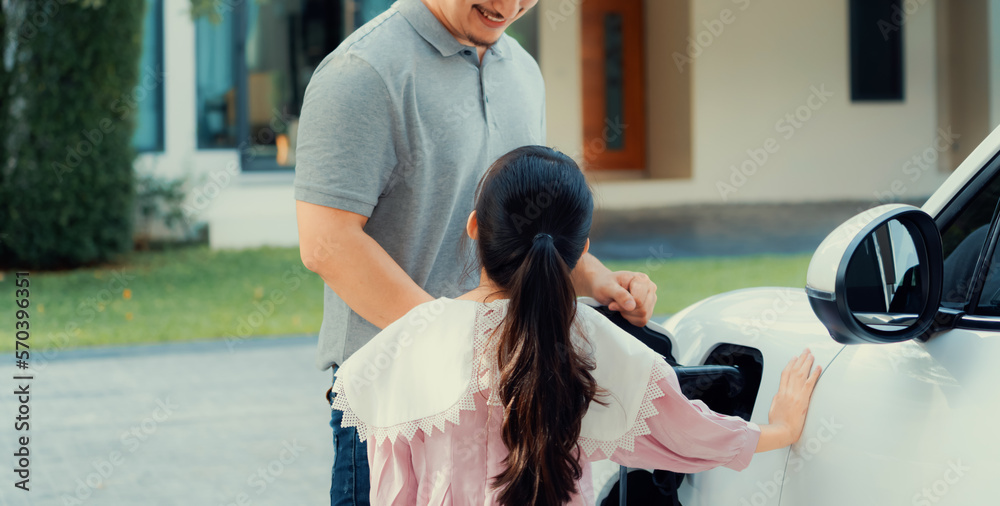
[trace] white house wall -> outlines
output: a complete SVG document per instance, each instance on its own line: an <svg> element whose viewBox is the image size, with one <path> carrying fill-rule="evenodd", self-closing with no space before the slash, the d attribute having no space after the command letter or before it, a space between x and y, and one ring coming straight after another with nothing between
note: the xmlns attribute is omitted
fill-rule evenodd
<svg viewBox="0 0 1000 506"><path fill-rule="evenodd" d="M164 48L165 72L164 104L165 150L161 153L139 155L135 163L137 171L169 178L186 177L189 183L189 194L184 209L191 223L208 222L210 246L214 248L236 248L266 245L296 246L298 241L291 173L271 174L241 173L237 149L197 150L197 127L195 59L195 26L190 17L190 4L188 0L164 0Z"/></svg>
<svg viewBox="0 0 1000 506"><path fill-rule="evenodd" d="M578 159L582 157L582 98L580 44L581 35L579 5L583 0L540 0L536 7L539 11L539 63L546 85L546 98L547 144Z"/></svg>
<svg viewBox="0 0 1000 506"><path fill-rule="evenodd" d="M791 0L691 0L690 36L700 43L685 55L685 48L646 47L647 58L674 59L674 52L692 59L688 62L681 60L681 71L692 73L693 177L686 180L640 180L595 183L599 205L608 208L637 208L687 204L830 201L834 200L919 199L930 194L946 177L931 163L907 164L914 157L937 158L934 13L933 0L926 0L905 20L905 101L897 103L851 103L849 93L848 1L798 2ZM573 141L568 129L579 103L570 103L579 84L579 70L552 71L579 64L579 50L569 47L569 39L580 35L568 26L580 24L577 0L542 0L542 44L542 69L548 83L550 142L569 152L578 152L580 140ZM554 25L544 21L554 15L574 18ZM656 19L647 19L646 30L658 30ZM797 112L804 121L785 119ZM947 150L947 135L937 145ZM650 138L650 149L657 148L657 139ZM648 121L658 121L653 110ZM556 61L546 59L552 52Z"/></svg>
<svg viewBox="0 0 1000 506"><path fill-rule="evenodd" d="M934 9L928 0L905 21L905 103L851 103L849 98L847 1L799 2L792 0L691 0L691 36L696 37L727 8L735 18L682 69L692 77L692 178L685 180L640 180L595 183L599 206L607 208L638 208L688 204L869 200L895 198L915 200L928 195L945 177L929 164L926 171L909 162L914 156L935 155L936 124ZM291 174L239 173L237 150L198 150L196 138L195 71L195 32L187 0L165 0L165 152L140 156L135 167L169 177L188 175L192 190L187 208L193 221L208 221L212 247L237 247L298 244ZM540 61L547 88L548 143L577 157L581 151L582 136L579 6L582 0L540 0ZM813 97L808 119L787 138L790 122L780 123L785 115L807 106L814 89L833 93L822 102ZM746 150L777 149L751 176L733 176L732 170L750 159ZM673 52L685 49L646 47L647 58L673 58ZM646 30L659 29L655 19L648 20ZM658 147L657 139L650 138L650 150Z"/></svg>

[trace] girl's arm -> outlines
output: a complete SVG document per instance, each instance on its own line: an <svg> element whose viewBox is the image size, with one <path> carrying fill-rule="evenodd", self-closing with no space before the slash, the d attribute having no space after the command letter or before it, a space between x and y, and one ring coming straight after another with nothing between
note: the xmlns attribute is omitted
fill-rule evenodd
<svg viewBox="0 0 1000 506"><path fill-rule="evenodd" d="M702 402L688 400L681 392L674 374L658 381L657 385L664 395L652 401L655 415L645 420L650 430L650 434L635 438L633 451L618 449L609 459L630 467L669 469L676 472L693 473L722 466L739 471L749 465L753 454L785 447L797 441L801 433L810 396L820 372L819 368L812 370L813 358L809 350L792 359L782 373L778 392L773 399L769 414L770 423L759 426L734 416L727 416L714 412ZM655 367L670 367L658 363Z"/></svg>

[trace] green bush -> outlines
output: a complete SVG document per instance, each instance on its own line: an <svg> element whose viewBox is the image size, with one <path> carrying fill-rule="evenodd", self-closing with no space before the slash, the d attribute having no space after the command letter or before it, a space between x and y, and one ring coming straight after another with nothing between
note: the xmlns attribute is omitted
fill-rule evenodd
<svg viewBox="0 0 1000 506"><path fill-rule="evenodd" d="M131 249L134 189L132 139L142 39L142 21L146 1L38 0L7 3L0 23L7 22L6 33L0 41L0 55L13 54L13 66L0 75L0 146L0 189L0 267L39 268L67 268L110 260Z"/></svg>

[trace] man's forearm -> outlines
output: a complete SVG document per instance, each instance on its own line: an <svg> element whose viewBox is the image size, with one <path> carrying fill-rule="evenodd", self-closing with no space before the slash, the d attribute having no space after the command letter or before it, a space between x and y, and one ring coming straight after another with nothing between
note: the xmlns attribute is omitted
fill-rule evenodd
<svg viewBox="0 0 1000 506"><path fill-rule="evenodd" d="M380 328L384 328L401 317L418 304L433 300L433 297L416 284L376 241L361 230L344 230L335 237L318 238L312 247L313 251L303 251L303 258L313 258L305 265L315 272L359 315Z"/></svg>
<svg viewBox="0 0 1000 506"><path fill-rule="evenodd" d="M572 277L574 286L577 296L593 297L593 281L597 276L609 274L610 270L594 256L588 252L583 254L572 272Z"/></svg>

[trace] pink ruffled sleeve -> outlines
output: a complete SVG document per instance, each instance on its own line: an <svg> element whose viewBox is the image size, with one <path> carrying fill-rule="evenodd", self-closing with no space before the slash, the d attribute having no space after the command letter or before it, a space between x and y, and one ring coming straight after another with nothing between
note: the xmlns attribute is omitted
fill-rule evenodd
<svg viewBox="0 0 1000 506"><path fill-rule="evenodd" d="M621 448L612 453L611 460L629 467L662 469L685 473L693 473L723 466L739 471L748 466L756 448L760 433L759 425L737 417L722 415L712 411L701 401L691 401L681 393L676 374L669 365L661 362L653 366L664 370L656 384L664 395L652 400L656 414L645 419L651 433L635 438L634 452Z"/></svg>
<svg viewBox="0 0 1000 506"><path fill-rule="evenodd" d="M372 504L395 506L411 505L416 504L417 494L419 483L415 474L411 458L411 445L404 439L376 443L374 439L368 439L368 454L369 466L372 472L371 481L370 500Z"/></svg>

